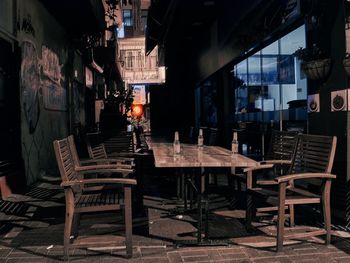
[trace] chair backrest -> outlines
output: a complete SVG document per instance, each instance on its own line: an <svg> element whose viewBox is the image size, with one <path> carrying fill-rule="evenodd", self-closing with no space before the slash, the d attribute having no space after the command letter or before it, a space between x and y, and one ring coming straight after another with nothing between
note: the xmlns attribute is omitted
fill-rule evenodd
<svg viewBox="0 0 350 263"><path fill-rule="evenodd" d="M336 136L326 136L316 135L302 134L298 136L298 143L295 154L290 167L289 174L303 173L308 172L320 172L331 173L333 165L336 148L336 144L337 140Z"/></svg>
<svg viewBox="0 0 350 263"><path fill-rule="evenodd" d="M272 130L269 148L265 158L267 160L292 160L295 151L297 146L298 137L296 132L280 131L276 130Z"/></svg>
<svg viewBox="0 0 350 263"><path fill-rule="evenodd" d="M72 135L70 135L67 137L68 141L68 145L70 149L73 161L74 161L75 166L81 166L81 164L79 156L77 151L76 146L74 139L74 136Z"/></svg>
<svg viewBox="0 0 350 263"><path fill-rule="evenodd" d="M61 140L56 140L53 142L54 146L55 154L60 173L62 181L70 181L76 179L77 179L77 174L75 170L75 165L69 144L68 139L69 138L65 138Z"/></svg>
<svg viewBox="0 0 350 263"><path fill-rule="evenodd" d="M93 159L104 159L108 158L104 144L102 143L94 145L92 145L88 143L87 145L88 149L89 157Z"/></svg>
<svg viewBox="0 0 350 263"><path fill-rule="evenodd" d="M99 133L88 133L86 134L86 138L88 153L90 158L95 159L104 159L108 158L104 143L102 142L100 136L102 135Z"/></svg>
<svg viewBox="0 0 350 263"><path fill-rule="evenodd" d="M108 137L104 137L103 140L104 145L107 153L112 152L129 152L129 153L134 151L133 136L134 133L128 132L119 132Z"/></svg>

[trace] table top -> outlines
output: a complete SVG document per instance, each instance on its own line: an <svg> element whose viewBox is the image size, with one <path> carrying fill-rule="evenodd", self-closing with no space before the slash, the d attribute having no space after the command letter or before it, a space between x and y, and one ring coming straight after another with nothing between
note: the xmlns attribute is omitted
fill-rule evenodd
<svg viewBox="0 0 350 263"><path fill-rule="evenodd" d="M258 162L247 157L239 154L232 155L231 151L227 149L217 146L208 146L198 147L197 145L189 144L181 144L181 150L180 154L174 154L173 145L172 143L152 143L152 148L155 160L155 166L158 167L254 167L258 165Z"/></svg>

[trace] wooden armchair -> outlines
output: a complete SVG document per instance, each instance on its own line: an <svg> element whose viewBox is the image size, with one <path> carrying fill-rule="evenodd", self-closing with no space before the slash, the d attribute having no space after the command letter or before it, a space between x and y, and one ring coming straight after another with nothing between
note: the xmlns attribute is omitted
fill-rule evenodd
<svg viewBox="0 0 350 263"><path fill-rule="evenodd" d="M84 160L80 160L76 148L73 135L69 135L67 139L69 143L69 145L73 160L76 166L76 169L82 170L86 170L91 169L91 170L100 169L112 169L116 168L129 169L133 169L134 167L134 160L131 158L95 158ZM122 176L125 177L125 175Z"/></svg>
<svg viewBox="0 0 350 263"><path fill-rule="evenodd" d="M256 186L252 186L249 191L268 197L269 201L276 205L278 211L277 220L278 224L277 229L277 251L281 251L283 248L284 233L285 213L285 209L289 208L290 217L294 219L294 206L301 204L322 204L325 226L325 230L321 230L305 233L301 233L289 236L291 238L297 238L318 235L326 234L326 243L330 244L331 234L330 192L331 180L337 177L331 173L336 147L336 137L327 136L311 135L302 134L298 136L298 142L288 172L284 175L276 177L274 180L278 187L278 191L274 192L272 189L268 189ZM309 190L308 186L311 178L312 183L318 182L321 186L321 193L315 193ZM251 205L246 209L252 209Z"/></svg>
<svg viewBox="0 0 350 263"><path fill-rule="evenodd" d="M77 236L77 229L79 222L80 214L94 212L124 210L126 252L128 257L132 257L132 186L137 184L136 180L123 178L103 178L85 179L85 176L91 172L96 173L115 172L125 174L132 174L133 170L124 168L100 167L94 166L83 168L75 163L69 138L54 141L54 146L56 158L62 180L61 186L64 188L66 203L66 208L64 232L64 255L67 259L69 255L69 249L75 247L94 247L111 245L119 242L117 236L100 236L92 239L86 238L81 238Z"/></svg>
<svg viewBox="0 0 350 263"><path fill-rule="evenodd" d="M273 164L274 172L273 174L276 176L278 175L282 175L287 172L297 145L297 141L298 137L296 132L280 131L276 130L272 130L271 135L270 144L264 161L261 161L260 164ZM263 181L259 182L258 180L258 184L263 184Z"/></svg>
<svg viewBox="0 0 350 263"><path fill-rule="evenodd" d="M87 133L86 136L86 141L88 153L90 158L97 161L102 162L104 161L108 163L113 162L111 163L116 162L122 164L127 164L134 165L135 159L131 154L121 153L115 153L112 155L108 155L106 149L105 145L101 140L100 135L101 137L100 133ZM91 138L95 137L94 140Z"/></svg>
<svg viewBox="0 0 350 263"><path fill-rule="evenodd" d="M251 222L255 213L252 206L252 194L250 190L254 187L268 187L272 185L277 185L277 182L273 179L276 177L285 174L289 168L296 149L298 138L297 133L293 132L272 130L268 151L264 161L259 162L260 165L256 167L245 169L243 174L238 174L237 177L242 181L246 183L247 193L247 206L246 219L247 227L251 229ZM259 210L266 212L277 210L277 207L271 207L269 208L265 207ZM293 214L290 219L290 223L294 224ZM258 178L255 174L260 173ZM268 169L267 175L264 173Z"/></svg>

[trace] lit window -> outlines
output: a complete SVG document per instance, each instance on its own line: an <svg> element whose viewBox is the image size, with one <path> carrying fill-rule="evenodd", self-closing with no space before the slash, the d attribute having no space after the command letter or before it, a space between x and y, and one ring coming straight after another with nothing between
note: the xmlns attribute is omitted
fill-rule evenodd
<svg viewBox="0 0 350 263"><path fill-rule="evenodd" d="M132 11L131 13L132 10L125 9L127 10L123 10L123 21L125 26L131 26L133 25L132 18Z"/></svg>

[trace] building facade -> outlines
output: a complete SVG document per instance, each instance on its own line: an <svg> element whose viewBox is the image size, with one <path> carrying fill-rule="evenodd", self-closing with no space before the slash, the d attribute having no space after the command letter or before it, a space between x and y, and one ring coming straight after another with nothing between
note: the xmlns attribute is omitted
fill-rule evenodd
<svg viewBox="0 0 350 263"><path fill-rule="evenodd" d="M108 9L101 0L81 1L62 1L58 3L47 1L32 0L26 1L0 1L0 50L1 54L0 69L0 111L3 124L1 130L1 161L10 160L17 171L11 180L15 181L17 186L22 185L30 185L46 175L58 175L52 141L74 133L78 143L83 131L96 128L96 120L99 116L96 112L96 100L106 98L107 90L121 82L115 59L109 59L109 53L114 58L117 50L116 38L105 33L109 22L105 15Z"/></svg>

